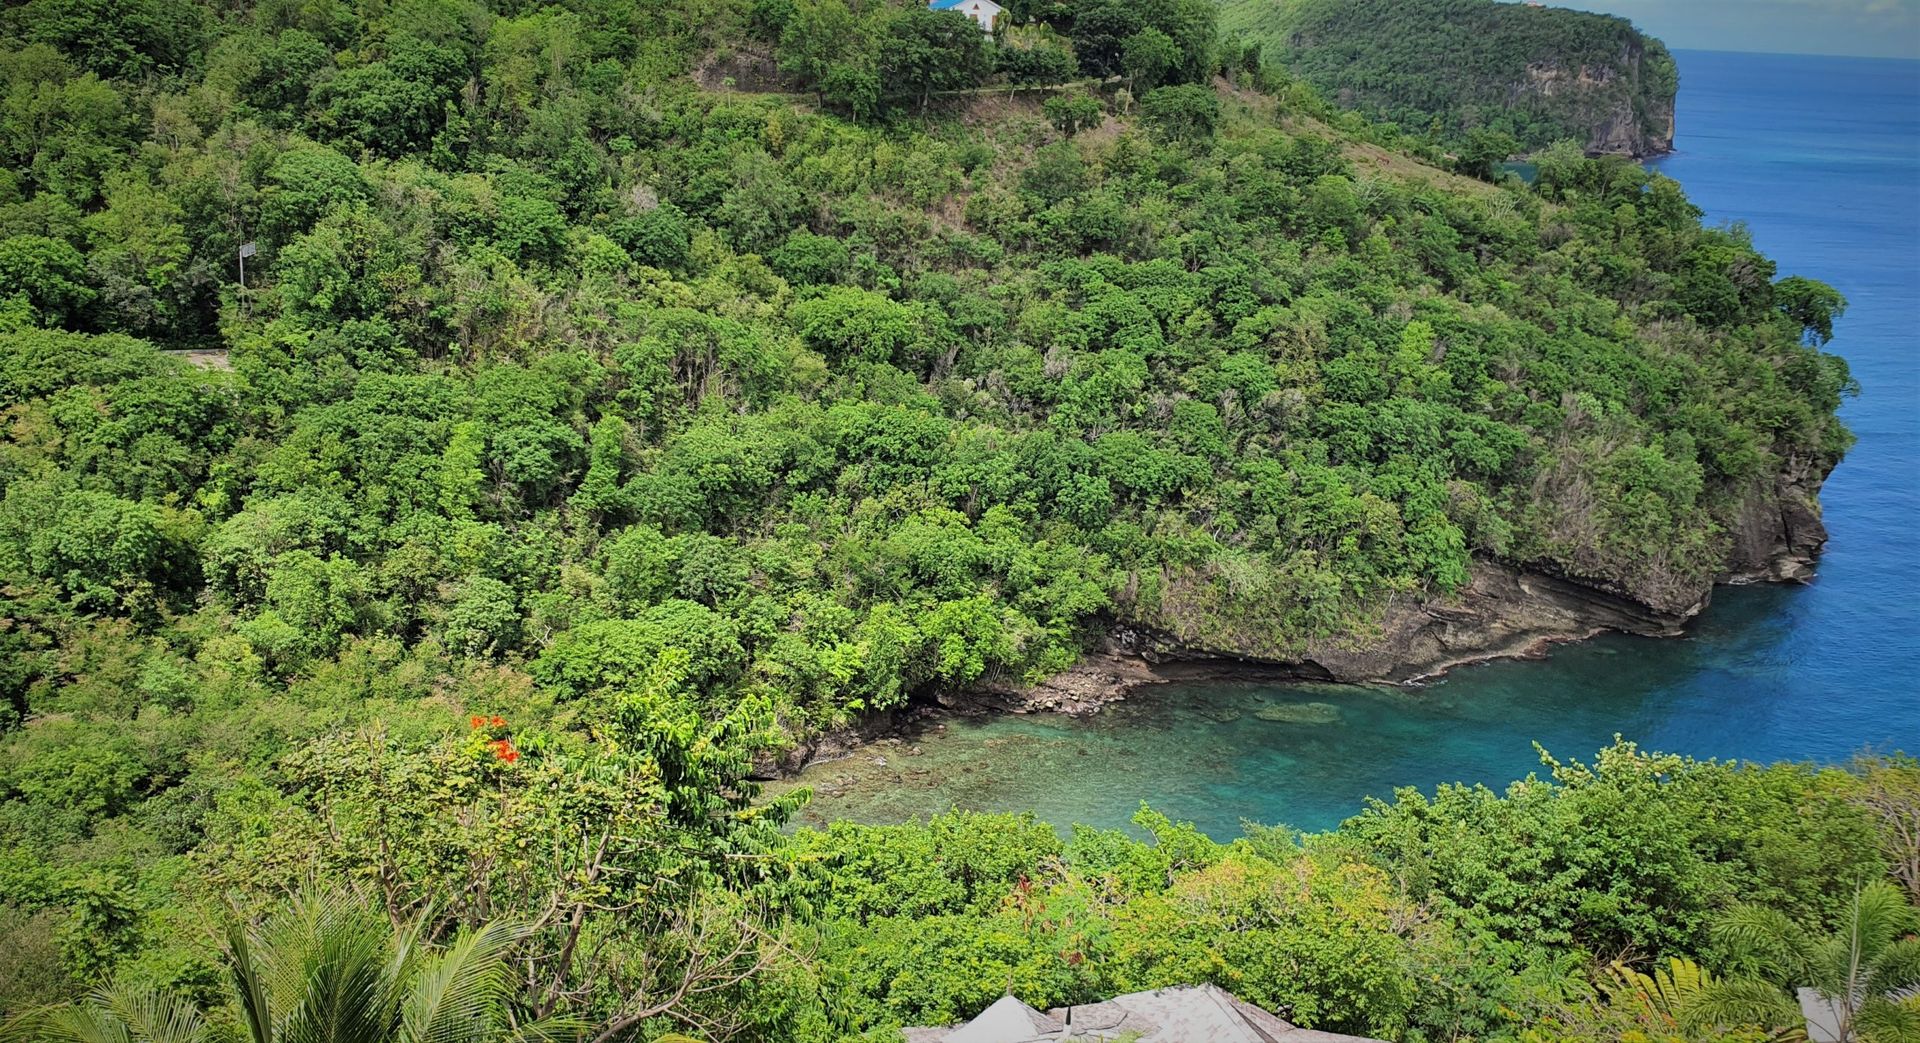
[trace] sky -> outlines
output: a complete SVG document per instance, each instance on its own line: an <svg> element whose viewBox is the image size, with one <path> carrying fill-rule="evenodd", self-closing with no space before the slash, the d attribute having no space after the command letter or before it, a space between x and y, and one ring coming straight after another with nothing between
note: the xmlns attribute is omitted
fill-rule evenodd
<svg viewBox="0 0 1920 1043"><path fill-rule="evenodd" d="M1643 30L1679 49L1831 54L1883 57L1920 58L1920 0L1547 0L1552 5L1614 14L1631 19Z"/></svg>

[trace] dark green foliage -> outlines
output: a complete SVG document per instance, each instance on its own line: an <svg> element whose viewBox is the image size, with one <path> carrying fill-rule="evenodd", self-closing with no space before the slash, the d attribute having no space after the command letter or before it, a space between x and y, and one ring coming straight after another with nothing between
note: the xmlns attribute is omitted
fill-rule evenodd
<svg viewBox="0 0 1920 1043"><path fill-rule="evenodd" d="M1070 137L1081 130L1088 129L1098 124L1104 116L1104 111L1098 98L1082 93L1063 93L1047 99L1042 108L1049 121L1063 134Z"/></svg>
<svg viewBox="0 0 1920 1043"><path fill-rule="evenodd" d="M1782 280L1773 287L1774 299L1782 312L1804 327L1806 339L1815 346L1823 346L1833 338L1835 321L1844 315L1847 304L1846 299L1830 286L1795 275Z"/></svg>
<svg viewBox="0 0 1920 1043"><path fill-rule="evenodd" d="M1142 114L1150 124L1165 137L1176 140L1204 140L1212 137L1219 118L1219 102L1211 89L1195 85L1157 88L1147 93L1142 100Z"/></svg>
<svg viewBox="0 0 1920 1043"><path fill-rule="evenodd" d="M1083 71L1090 75L1135 75L1137 70L1128 68L1128 53L1131 48L1138 63L1151 53L1154 78L1173 83L1201 82L1211 70L1215 41L1215 13L1213 5L1195 0L1088 0L1073 5L1069 33Z"/></svg>
<svg viewBox="0 0 1920 1043"><path fill-rule="evenodd" d="M989 70L989 61L978 25L958 11L935 11L916 4L894 17L879 42L879 71L882 99L918 102L923 108L933 93L965 89L981 82Z"/></svg>
<svg viewBox="0 0 1920 1043"><path fill-rule="evenodd" d="M1340 104L1415 134L1431 134L1450 147L1473 146L1460 157L1477 176L1487 140L1474 137L1480 129L1512 136L1527 151L1570 137L1592 150L1618 151L1624 146L1663 148L1670 144L1678 75L1674 61L1660 41L1641 35L1624 19L1559 8L1480 0L1234 0L1221 8L1223 34L1294 74Z"/></svg>
<svg viewBox="0 0 1920 1043"><path fill-rule="evenodd" d="M1073 55L1067 50L1053 46L1038 46L1031 48L1004 46L993 51L995 71L1011 83L1039 85L1065 83L1076 75L1078 67Z"/></svg>

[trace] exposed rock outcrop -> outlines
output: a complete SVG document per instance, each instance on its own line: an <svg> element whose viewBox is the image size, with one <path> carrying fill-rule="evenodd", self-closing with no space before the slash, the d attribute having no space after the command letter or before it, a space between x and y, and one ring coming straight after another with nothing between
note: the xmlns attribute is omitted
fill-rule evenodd
<svg viewBox="0 0 1920 1043"><path fill-rule="evenodd" d="M1455 594L1407 601L1387 607L1373 632L1314 642L1299 657L1282 660L1244 655L1231 648L1197 646L1161 632L1132 625L1115 625L1098 648L1068 670L1033 686L995 685L978 692L946 695L940 701L949 708L1083 713L1147 685L1228 678L1401 684L1426 679L1471 662L1542 655L1552 644L1584 639L1606 631L1674 638L1710 603L1713 583L1681 595L1641 593L1607 581L1569 577L1492 561L1478 561L1467 585ZM1722 583L1805 582L1813 578L1813 564L1828 538L1816 498L1827 467L1796 460L1768 487L1756 487L1739 508Z"/></svg>
<svg viewBox="0 0 1920 1043"><path fill-rule="evenodd" d="M1733 544L1724 581L1737 584L1754 582L1807 581L1813 577L1815 561L1828 539L1817 496L1828 469L1807 461L1793 461L1775 480L1772 489L1756 488L1745 500L1732 529Z"/></svg>
<svg viewBox="0 0 1920 1043"><path fill-rule="evenodd" d="M1628 41L1609 63L1569 66L1557 61L1538 61L1528 64L1525 78L1514 83L1508 92L1507 107L1558 110L1572 124L1586 128L1585 150L1591 155L1624 155L1640 159L1672 152L1676 128L1676 92L1671 86L1671 60L1662 48L1651 57L1644 39L1636 36Z"/></svg>

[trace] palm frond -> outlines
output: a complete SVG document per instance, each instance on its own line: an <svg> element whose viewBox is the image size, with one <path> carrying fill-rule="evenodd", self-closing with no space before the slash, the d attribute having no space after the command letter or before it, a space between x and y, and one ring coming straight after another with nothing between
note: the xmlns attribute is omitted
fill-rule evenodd
<svg viewBox="0 0 1920 1043"><path fill-rule="evenodd" d="M1920 988L1920 939L1902 938L1884 947L1873 961L1866 983L1868 993L1876 995L1902 994Z"/></svg>
<svg viewBox="0 0 1920 1043"><path fill-rule="evenodd" d="M1719 917L1712 926L1713 937L1734 955L1736 967L1782 984L1803 975L1806 970L1805 955L1814 947L1804 928L1776 909L1744 904L1733 907Z"/></svg>
<svg viewBox="0 0 1920 1043"><path fill-rule="evenodd" d="M110 1012L130 1029L135 1038L151 1043L200 1043L211 1038L211 1031L202 1013L182 996L147 987L116 984L98 990L89 997L89 1003Z"/></svg>
<svg viewBox="0 0 1920 1043"><path fill-rule="evenodd" d="M402 1011L403 1040L407 1043L477 1043L498 1020L498 1012L506 997L507 977L505 953L527 933L517 926L497 923L462 933L446 951L423 960L406 993Z"/></svg>
<svg viewBox="0 0 1920 1043"><path fill-rule="evenodd" d="M313 937L301 965L302 979L299 997L279 1027L277 1043L392 1043L397 1023L394 992L386 973L387 949L384 924L376 925L368 918L335 909L312 923L319 933Z"/></svg>
<svg viewBox="0 0 1920 1043"><path fill-rule="evenodd" d="M240 1000L244 1024L253 1043L273 1043L273 1008L269 983L254 954L249 933L243 925L235 924L228 929L228 961L235 988Z"/></svg>
<svg viewBox="0 0 1920 1043"><path fill-rule="evenodd" d="M520 1025L502 1039L499 1043L579 1043L589 1037L593 1028L593 1022L581 1018L570 1016L555 1016ZM654 1042L664 1043L670 1036Z"/></svg>
<svg viewBox="0 0 1920 1043"><path fill-rule="evenodd" d="M15 1038L62 1043L205 1043L213 1037L201 1012L182 997L150 988L118 983L99 988L79 1002L40 1013L29 1031L25 1022Z"/></svg>
<svg viewBox="0 0 1920 1043"><path fill-rule="evenodd" d="M45 1038L39 1034L47 1016L53 1012L48 1008L32 1008L12 1012L0 1018L0 1043L36 1043Z"/></svg>
<svg viewBox="0 0 1920 1043"><path fill-rule="evenodd" d="M1799 1026L1803 1020L1796 1001L1779 988L1767 982L1749 978L1710 981L1694 998L1681 1017L1681 1026L1695 1033L1705 1033L1709 1030L1753 1026L1775 1029Z"/></svg>
<svg viewBox="0 0 1920 1043"><path fill-rule="evenodd" d="M1855 1033L1863 1043L1920 1043L1920 1001L1895 1002L1882 997L1875 997L1872 1001L1864 1004L1854 1018Z"/></svg>
<svg viewBox="0 0 1920 1043"><path fill-rule="evenodd" d="M1675 958L1664 968L1658 968L1650 975L1616 962L1604 971L1599 984L1611 1005L1636 1007L1643 1016L1671 1025L1679 1023L1679 1014L1699 992L1707 975L1693 961Z"/></svg>
<svg viewBox="0 0 1920 1043"><path fill-rule="evenodd" d="M77 1004L49 1012L39 1023L37 1032L22 1038L31 1038L48 1043L132 1043L133 1038L127 1025L113 1016L111 1012L88 1004Z"/></svg>
<svg viewBox="0 0 1920 1043"><path fill-rule="evenodd" d="M1883 881L1876 881L1866 885L1857 893L1850 917L1849 931L1856 936L1862 954L1869 962L1888 944L1895 939L1920 929L1920 911L1913 908L1899 888Z"/></svg>

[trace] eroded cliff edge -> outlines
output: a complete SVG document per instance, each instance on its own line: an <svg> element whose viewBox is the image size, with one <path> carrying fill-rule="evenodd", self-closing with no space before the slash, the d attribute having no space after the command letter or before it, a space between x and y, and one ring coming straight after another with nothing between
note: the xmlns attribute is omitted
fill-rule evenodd
<svg viewBox="0 0 1920 1043"><path fill-rule="evenodd" d="M1111 627L1095 650L1070 669L1034 686L998 685L981 692L952 693L941 700L956 707L981 706L1015 712L1087 712L1148 684L1233 677L1314 680L1344 683L1405 683L1436 676L1456 666L1493 659L1538 655L1551 645L1611 631L1654 637L1676 637L1709 603L1716 584L1809 581L1828 534L1821 517L1817 494L1828 468L1795 463L1777 477L1771 488L1755 488L1743 499L1730 533L1725 572L1691 588L1638 589L1618 581L1567 575L1545 567L1476 560L1470 582L1454 595L1414 599L1389 606L1370 632L1314 642L1299 657L1263 658L1232 648L1190 644L1159 631L1123 623Z"/></svg>

